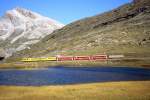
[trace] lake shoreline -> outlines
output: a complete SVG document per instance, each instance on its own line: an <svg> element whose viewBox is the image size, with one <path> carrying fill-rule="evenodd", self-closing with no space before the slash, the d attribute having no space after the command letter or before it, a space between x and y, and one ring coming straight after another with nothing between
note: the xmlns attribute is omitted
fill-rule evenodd
<svg viewBox="0 0 150 100"><path fill-rule="evenodd" d="M148 69L150 68L150 64L146 62L150 62L149 61L145 62L127 62L113 61L115 62L101 61L102 62L98 61L93 62L89 61L75 61L77 62L73 61L75 62L68 61L62 62L64 61L59 62L55 61L54 62L50 62L46 61L48 62L12 62L6 63L8 62L0 63L0 69L31 69L42 68L55 67L59 66L74 67L83 67L87 66L94 67L101 67L101 66L105 67L105 66L109 67L113 67L113 66L117 67L121 67L125 66L139 68L148 68Z"/></svg>

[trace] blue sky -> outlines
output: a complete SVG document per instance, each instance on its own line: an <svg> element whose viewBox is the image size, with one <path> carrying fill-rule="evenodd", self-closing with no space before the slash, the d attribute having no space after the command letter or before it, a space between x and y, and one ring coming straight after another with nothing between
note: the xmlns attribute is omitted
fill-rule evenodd
<svg viewBox="0 0 150 100"><path fill-rule="evenodd" d="M43 15L49 17L58 21L64 24L66 24L70 23L74 21L82 18L91 16L96 15L115 8L121 5L133 1L131 0L0 0L0 16L4 15L4 13L8 10L12 9L16 7L21 7L34 11Z"/></svg>

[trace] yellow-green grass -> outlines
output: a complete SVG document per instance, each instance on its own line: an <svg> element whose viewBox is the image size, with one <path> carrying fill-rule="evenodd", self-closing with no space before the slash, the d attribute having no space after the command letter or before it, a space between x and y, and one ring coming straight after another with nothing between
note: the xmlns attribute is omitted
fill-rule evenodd
<svg viewBox="0 0 150 100"><path fill-rule="evenodd" d="M119 82L101 83L82 84L77 85L73 85L55 86L48 86L34 87L28 86L30 87L18 86L0 86L0 100L150 100L150 81L133 81L129 82Z"/></svg>

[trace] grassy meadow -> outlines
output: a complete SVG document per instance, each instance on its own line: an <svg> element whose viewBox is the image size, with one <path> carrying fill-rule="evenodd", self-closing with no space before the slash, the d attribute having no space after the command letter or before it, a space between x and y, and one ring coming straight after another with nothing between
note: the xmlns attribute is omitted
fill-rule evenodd
<svg viewBox="0 0 150 100"><path fill-rule="evenodd" d="M55 86L42 86L38 87L26 86L28 87L20 86L0 86L0 100L150 100L150 81L130 81L128 82L113 82L99 83L83 84L73 85Z"/></svg>

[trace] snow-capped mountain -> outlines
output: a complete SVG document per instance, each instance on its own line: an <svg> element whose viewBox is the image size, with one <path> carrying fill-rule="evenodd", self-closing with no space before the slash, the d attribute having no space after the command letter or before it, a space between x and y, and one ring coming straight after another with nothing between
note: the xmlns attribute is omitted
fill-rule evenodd
<svg viewBox="0 0 150 100"><path fill-rule="evenodd" d="M22 50L26 48L29 48L30 50L30 45L36 43L46 36L52 33L54 30L62 28L64 25L54 20L47 17L45 17L37 13L33 12L32 11L21 8L17 8L10 10L6 12L4 16L0 18L0 48L4 49L5 53L6 58L7 57L11 56L14 52Z"/></svg>

